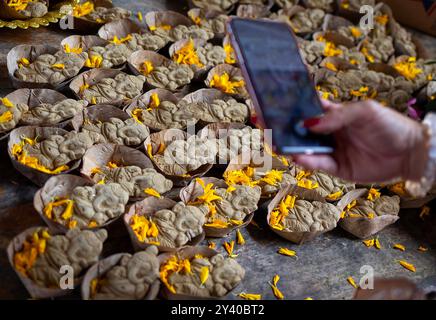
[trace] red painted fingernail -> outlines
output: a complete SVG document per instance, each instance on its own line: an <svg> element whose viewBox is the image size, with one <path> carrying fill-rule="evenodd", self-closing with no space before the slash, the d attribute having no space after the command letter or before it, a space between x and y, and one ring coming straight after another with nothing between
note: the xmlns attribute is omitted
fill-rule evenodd
<svg viewBox="0 0 436 320"><path fill-rule="evenodd" d="M320 123L321 119L319 118L309 118L311 119L306 119L303 124L303 125L305 128L309 128L314 126Z"/></svg>
<svg viewBox="0 0 436 320"><path fill-rule="evenodd" d="M253 125L255 125L257 122L258 118L256 114L252 114L250 120Z"/></svg>

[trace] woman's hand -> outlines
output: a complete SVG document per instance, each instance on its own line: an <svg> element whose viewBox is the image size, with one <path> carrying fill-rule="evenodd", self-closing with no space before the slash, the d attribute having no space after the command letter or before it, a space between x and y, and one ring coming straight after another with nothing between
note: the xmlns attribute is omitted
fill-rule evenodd
<svg viewBox="0 0 436 320"><path fill-rule="evenodd" d="M373 100L344 104L337 104L327 101L322 101L326 110L325 115L319 118L310 119L305 122L305 126L315 133L324 134L334 134L336 145L334 153L330 155L299 155L294 157L295 161L306 169L313 170L318 169L347 180L363 183L385 182L397 178L401 178L409 180L419 180L423 174L428 158L428 147L429 139L427 131L423 125L408 118L393 110L383 106Z"/></svg>

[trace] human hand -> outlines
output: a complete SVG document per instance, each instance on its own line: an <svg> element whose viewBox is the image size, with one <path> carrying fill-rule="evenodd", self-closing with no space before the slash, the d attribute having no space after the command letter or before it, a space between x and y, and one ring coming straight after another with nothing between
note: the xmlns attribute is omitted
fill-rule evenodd
<svg viewBox="0 0 436 320"><path fill-rule="evenodd" d="M305 126L315 133L322 134L333 134L336 141L335 151L330 155L298 155L294 157L296 163L310 170L321 170L346 180L362 183L369 183L384 182L399 178L407 180L419 180L423 175L428 158L428 147L429 139L426 128L421 124L410 119L393 110L383 106L375 101L370 100L343 104L337 104L327 101L322 101L326 112L323 117L306 120Z"/></svg>

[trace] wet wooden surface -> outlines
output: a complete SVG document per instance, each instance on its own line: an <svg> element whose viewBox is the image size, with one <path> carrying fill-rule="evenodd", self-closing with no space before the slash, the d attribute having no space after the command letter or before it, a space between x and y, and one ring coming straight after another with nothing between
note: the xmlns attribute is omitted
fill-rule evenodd
<svg viewBox="0 0 436 320"><path fill-rule="evenodd" d="M246 270L246 277L236 292L261 293L265 299L274 299L268 283L276 273L282 277L278 285L288 299L302 299L306 297L317 299L348 299L352 297L353 289L346 280L349 275L358 281L361 276L360 270L363 265L373 266L376 277L405 277L411 279L427 291L436 291L436 213L423 222L415 211L402 211L398 222L384 230L378 236L383 246L382 250L368 249L358 240L350 236L339 228L299 247L283 240L269 230L265 222L267 213L261 209L256 213L255 220L262 229L251 225L243 231L246 241L246 246L236 246L237 260ZM33 196L38 188L14 170L8 158L4 141L0 152L0 299L27 299L29 296L8 262L5 249L11 239L19 233L29 227L44 224L32 207ZM17 44L41 43L55 45L71 33L53 28L44 28L40 30L0 30L0 97L12 91L7 75L5 60L7 52ZM105 246L105 255L131 250L127 233L122 223L117 223L109 229L110 237ZM180 9L179 1L113 1L135 12L167 8ZM432 55L436 58L436 39L417 33L418 38L423 42ZM276 252L279 247L286 247L298 251L298 259L278 255ZM405 260L416 265L417 273L411 273L400 266L397 260ZM404 252L391 249L394 243L401 243L408 249ZM429 251L425 253L418 252L417 248L421 245L429 247ZM223 252L222 241L217 241L219 251ZM233 234L224 240L234 240Z"/></svg>

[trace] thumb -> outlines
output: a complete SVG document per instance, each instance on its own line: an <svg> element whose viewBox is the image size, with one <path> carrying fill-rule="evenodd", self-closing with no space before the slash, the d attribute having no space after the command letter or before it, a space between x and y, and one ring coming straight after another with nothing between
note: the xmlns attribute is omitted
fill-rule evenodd
<svg viewBox="0 0 436 320"><path fill-rule="evenodd" d="M305 121L305 126L315 133L319 133L328 134L332 133L346 127L352 124L356 121L361 118L361 113L362 109L360 104L347 104L342 106L329 109L323 116L314 121L314 119L309 119Z"/></svg>
<svg viewBox="0 0 436 320"><path fill-rule="evenodd" d="M337 175L338 171L338 165L334 158L328 155L295 155L293 159L296 163L300 165L304 168L308 170L319 170L323 171L332 175Z"/></svg>

